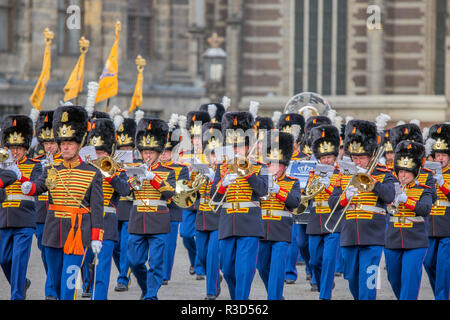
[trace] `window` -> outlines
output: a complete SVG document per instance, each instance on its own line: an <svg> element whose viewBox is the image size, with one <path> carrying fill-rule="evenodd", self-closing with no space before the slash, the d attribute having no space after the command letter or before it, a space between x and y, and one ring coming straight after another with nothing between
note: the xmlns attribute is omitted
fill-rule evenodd
<svg viewBox="0 0 450 320"><path fill-rule="evenodd" d="M346 74L346 53L347 7L346 0L296 0L295 5L295 33L294 44L295 60L294 87L295 93L311 91L326 95L346 94L346 88L345 84Z"/></svg>
<svg viewBox="0 0 450 320"><path fill-rule="evenodd" d="M4 119L2 118L6 115L15 114L19 114L21 113L22 107L21 106L9 105L0 105L0 119Z"/></svg>
<svg viewBox="0 0 450 320"><path fill-rule="evenodd" d="M13 26L15 6L15 0L0 0L0 52L11 52L13 43Z"/></svg>
<svg viewBox="0 0 450 320"><path fill-rule="evenodd" d="M169 69L172 71L179 71L183 72L188 70L189 61L187 52L189 52L189 39L187 35L189 11L188 0L171 0L170 29L170 64Z"/></svg>
<svg viewBox="0 0 450 320"><path fill-rule="evenodd" d="M144 58L151 58L152 46L151 48L152 38L151 30L152 16L152 0L128 0L128 16L127 41L128 59L135 59L139 54Z"/></svg>
<svg viewBox="0 0 450 320"><path fill-rule="evenodd" d="M446 39L446 32L447 4L447 0L443 0L439 1L436 1L436 22L435 57L435 65L434 84L434 88L435 94L445 94L445 76L446 44L445 37Z"/></svg>
<svg viewBox="0 0 450 320"><path fill-rule="evenodd" d="M57 39L58 54L63 55L80 55L79 40L82 35L83 24L84 0L58 0L58 29L55 35ZM80 28L76 28L70 29L67 26L68 18L73 14L67 13L67 9L72 5L77 5L80 9Z"/></svg>

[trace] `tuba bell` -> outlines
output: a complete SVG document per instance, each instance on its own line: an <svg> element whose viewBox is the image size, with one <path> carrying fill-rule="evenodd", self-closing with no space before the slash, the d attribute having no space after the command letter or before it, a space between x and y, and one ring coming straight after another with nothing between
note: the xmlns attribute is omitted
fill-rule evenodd
<svg viewBox="0 0 450 320"><path fill-rule="evenodd" d="M172 199L176 205L182 208L189 208L194 204L198 197L198 192L204 184L208 182L208 178L203 174L199 173L195 178L193 182L186 179L180 180L176 182L175 194Z"/></svg>
<svg viewBox="0 0 450 320"><path fill-rule="evenodd" d="M101 156L93 162L95 166L99 169L104 177L109 178L113 176L116 172L118 165L117 163L112 157L108 156Z"/></svg>
<svg viewBox="0 0 450 320"><path fill-rule="evenodd" d="M324 184L319 182L319 181L321 177L320 175L314 175L313 177L305 189L305 194L301 196L301 200L300 204L297 208L297 209L293 211L293 215L294 214L298 215L304 213L308 206L308 202L315 197L324 190L325 186Z"/></svg>
<svg viewBox="0 0 450 320"><path fill-rule="evenodd" d="M0 163L3 163L9 159L9 154L8 150L7 150L4 148L0 148Z"/></svg>

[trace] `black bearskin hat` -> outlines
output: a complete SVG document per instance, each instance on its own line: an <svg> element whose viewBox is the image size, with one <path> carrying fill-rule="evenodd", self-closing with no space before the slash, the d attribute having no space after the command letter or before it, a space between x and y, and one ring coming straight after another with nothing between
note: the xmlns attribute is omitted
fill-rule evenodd
<svg viewBox="0 0 450 320"><path fill-rule="evenodd" d="M91 129L88 134L87 141L87 146L93 146L99 151L104 151L111 155L112 154L114 145L116 140L115 137L116 136L114 124L112 120L104 118L95 119L91 125Z"/></svg>
<svg viewBox="0 0 450 320"><path fill-rule="evenodd" d="M164 121L159 119L153 118L142 118L139 122L137 126L136 139L135 139L138 150L153 150L161 153L164 149L167 140L167 136L169 131L168 124Z"/></svg>
<svg viewBox="0 0 450 320"><path fill-rule="evenodd" d="M83 140L87 134L88 125L88 121L89 117L84 107L78 106L60 106L54 111L53 120L53 129L55 138L58 143L64 141L74 141L80 144L84 141Z"/></svg>
<svg viewBox="0 0 450 320"><path fill-rule="evenodd" d="M213 122L215 123L207 123L202 126L202 148L204 152L206 151L210 152L218 147L222 146L223 144L223 139L221 127L220 123Z"/></svg>
<svg viewBox="0 0 450 320"><path fill-rule="evenodd" d="M23 115L6 115L3 119L1 124L2 138L2 143L3 147L19 146L24 148L29 149L33 136L33 123L30 117Z"/></svg>
<svg viewBox="0 0 450 320"><path fill-rule="evenodd" d="M414 177L418 175L424 162L425 158L425 146L421 143L403 140L397 144L395 149L394 164L394 170L398 177L399 170L403 170L408 171L413 173Z"/></svg>
<svg viewBox="0 0 450 320"><path fill-rule="evenodd" d="M303 116L299 114L295 113L286 113L288 114L283 114L280 118L278 122L278 129L283 132L291 133L293 135L295 142L299 143L302 141L305 130L305 120Z"/></svg>
<svg viewBox="0 0 450 320"><path fill-rule="evenodd" d="M35 130L36 137L39 143L48 142L54 142L55 140L54 134L53 131L53 117L54 111L41 111L37 120L36 119Z"/></svg>
<svg viewBox="0 0 450 320"><path fill-rule="evenodd" d="M222 127L222 133L225 138L224 143L228 145L243 145L245 142L245 145L250 145L250 143L254 143L255 136L255 132L253 127L254 123L253 115L249 112L243 111L238 112L226 112L223 117L221 125Z"/></svg>
<svg viewBox="0 0 450 320"><path fill-rule="evenodd" d="M201 105L199 110L202 111L208 112L210 116L211 122L217 123L221 123L223 115L226 111L224 106L220 103L207 103L209 104L205 104Z"/></svg>
<svg viewBox="0 0 450 320"><path fill-rule="evenodd" d="M381 146L382 144L385 148L385 152L394 152L394 149L392 144L390 140L390 129L386 129L388 130L384 130L382 134L380 134L381 142Z"/></svg>
<svg viewBox="0 0 450 320"><path fill-rule="evenodd" d="M278 162L283 165L288 166L291 160L293 153L294 138L292 134L286 132L282 132L277 130L272 130L267 133L266 148L267 153L264 160L268 163L271 162Z"/></svg>
<svg viewBox="0 0 450 320"><path fill-rule="evenodd" d="M333 155L337 157L339 153L340 141L340 136L339 129L332 125L321 125L323 126L316 127L311 130L311 147L314 154L317 159L323 156L329 155Z"/></svg>
<svg viewBox="0 0 450 320"><path fill-rule="evenodd" d="M344 147L345 152L349 155L367 155L371 157L377 147L378 134L376 124L373 122L362 120L350 120L346 125Z"/></svg>
<svg viewBox="0 0 450 320"><path fill-rule="evenodd" d="M415 124L411 123L400 125L390 129L390 136L389 138L393 148L395 150L397 144L401 141L406 140L411 141L418 142L423 144L423 138L422 133L419 127Z"/></svg>
<svg viewBox="0 0 450 320"><path fill-rule="evenodd" d="M195 135L196 135L200 136L202 132L202 125L211 121L210 114L206 111L192 111L187 113L187 119L186 128L189 133L190 133L191 137L191 138ZM196 124L196 122L200 122L200 124Z"/></svg>
<svg viewBox="0 0 450 320"><path fill-rule="evenodd" d="M331 119L325 116L312 116L307 119L305 126L305 139L306 143L310 148L312 143L311 136L311 130L316 127L323 125L332 125L332 123Z"/></svg>
<svg viewBox="0 0 450 320"><path fill-rule="evenodd" d="M269 117L265 117L258 116L255 120L255 129L257 133L258 137L257 135L258 140L260 140L264 139L264 129L266 132L271 130L274 129L274 125L273 120Z"/></svg>
<svg viewBox="0 0 450 320"><path fill-rule="evenodd" d="M437 124L432 126L429 131L429 135L430 139L437 141L432 145L431 150L432 154L437 153L435 152L442 153L446 153L450 155L450 124L442 123L441 124Z"/></svg>
<svg viewBox="0 0 450 320"><path fill-rule="evenodd" d="M121 147L135 147L135 139L137 126L135 120L130 118L125 118L123 122L119 127L116 133L117 133L117 150Z"/></svg>

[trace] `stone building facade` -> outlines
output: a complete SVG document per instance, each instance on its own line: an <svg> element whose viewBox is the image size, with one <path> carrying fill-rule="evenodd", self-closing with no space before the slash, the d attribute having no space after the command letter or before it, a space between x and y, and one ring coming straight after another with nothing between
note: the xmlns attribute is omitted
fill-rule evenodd
<svg viewBox="0 0 450 320"><path fill-rule="evenodd" d="M18 112L27 113L30 107L28 100L40 73L44 49L43 31L47 26L56 33L52 48L52 66L51 77L44 103L44 109L54 108L63 97L63 87L78 58L78 39L84 35L91 43L86 62L85 89L88 81L97 81L114 40L114 27L117 20L122 22L119 53L119 95L111 99L111 105L118 105L123 111L129 107L137 76L135 58L140 53L146 60L143 110L166 119L174 112L186 113L207 101L203 74L204 64L202 55L208 47L207 40L214 31L224 38L222 47L227 53L225 80L225 94L231 98L231 109L247 109L250 100L260 101L260 113L269 115L276 110L282 111L287 100L297 92L315 91L326 97L339 114L372 120L381 112L390 114L394 121L417 118L426 123L447 119L450 84L450 38L448 13L450 9L450 1L444 0L131 0L0 0L0 113ZM81 29L69 30L65 25L70 15L66 11L70 5L77 5L81 10ZM85 102L86 88L80 96L80 104ZM95 107L99 110L105 109L105 102Z"/></svg>

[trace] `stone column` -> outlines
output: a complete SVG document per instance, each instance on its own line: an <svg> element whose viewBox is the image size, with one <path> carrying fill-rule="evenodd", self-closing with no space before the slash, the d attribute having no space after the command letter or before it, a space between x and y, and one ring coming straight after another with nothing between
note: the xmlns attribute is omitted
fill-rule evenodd
<svg viewBox="0 0 450 320"><path fill-rule="evenodd" d="M379 95L384 93L384 55L383 24L383 19L378 22L376 19L377 11L372 11L372 13L368 13L368 17L374 15L375 20L368 21L367 29L367 82L368 94L373 95ZM368 4L371 5L376 6L375 10L379 10L379 17L382 18L386 15L384 0L373 0Z"/></svg>

